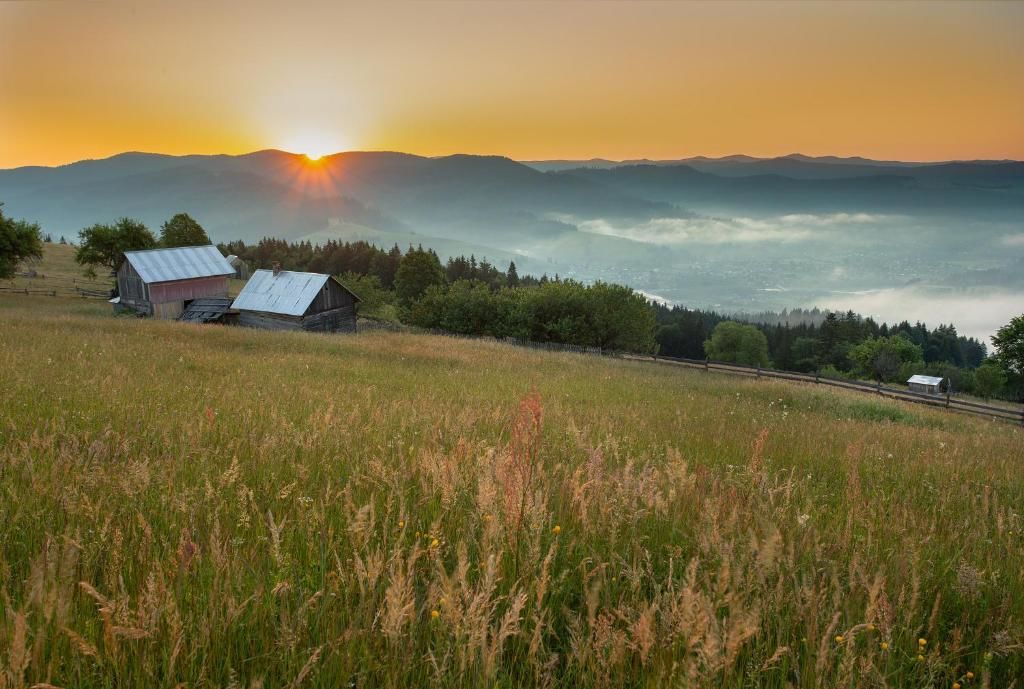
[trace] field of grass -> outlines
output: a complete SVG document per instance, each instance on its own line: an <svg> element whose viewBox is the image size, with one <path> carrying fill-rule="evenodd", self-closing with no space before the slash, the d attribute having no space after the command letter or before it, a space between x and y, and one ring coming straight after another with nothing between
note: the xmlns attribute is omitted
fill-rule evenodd
<svg viewBox="0 0 1024 689"><path fill-rule="evenodd" d="M105 302L0 295L0 687L533 687L1007 687L1024 675L1024 429L838 390L437 337L377 332L352 336L278 333L112 317Z"/></svg>

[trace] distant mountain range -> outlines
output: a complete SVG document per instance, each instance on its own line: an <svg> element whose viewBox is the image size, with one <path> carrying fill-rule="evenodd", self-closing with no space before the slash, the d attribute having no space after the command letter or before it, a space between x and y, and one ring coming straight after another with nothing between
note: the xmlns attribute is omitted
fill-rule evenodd
<svg viewBox="0 0 1024 689"><path fill-rule="evenodd" d="M6 214L40 222L46 233L74 241L81 228L125 216L138 218L155 230L175 213L188 211L218 241L241 239L252 243L266 236L295 240L367 240L381 246L423 244L446 256L471 253L503 266L514 259L521 271L620 282L673 302L722 310L755 311L787 307L845 305L892 320L923 313L931 320L978 318L972 332L986 334L1018 308L1024 290L1024 163L1015 161L967 161L924 163L795 155L766 159L743 156L657 161L566 160L519 162L499 156L456 155L432 158L393 152L347 152L312 161L301 155L269 150L243 155L169 155L129 153L56 167L26 167L0 171L0 198ZM969 304L952 313L948 304Z"/></svg>
<svg viewBox="0 0 1024 689"><path fill-rule="evenodd" d="M684 219L736 210L748 215L847 212L878 212L926 215L965 210L992 218L1018 217L1024 205L1024 162L980 161L923 164L850 158L790 156L765 160L741 155L713 159L700 157L673 161L534 161L523 163L496 156L455 155L431 158L395 152L346 152L311 161L305 157L272 149L244 155L170 155L131 153L55 167L25 167L0 171L0 197L8 214L39 221L48 233L73 238L84 226L125 216L137 217L154 228L175 213L187 210L218 240L243 239L251 242L265 236L317 241L328 238L366 239L382 244L423 242L445 254L471 252L503 260L514 256L558 266L642 264L656 259L657 248L621 237L579 232L579 223L596 220L628 226L666 218Z"/></svg>

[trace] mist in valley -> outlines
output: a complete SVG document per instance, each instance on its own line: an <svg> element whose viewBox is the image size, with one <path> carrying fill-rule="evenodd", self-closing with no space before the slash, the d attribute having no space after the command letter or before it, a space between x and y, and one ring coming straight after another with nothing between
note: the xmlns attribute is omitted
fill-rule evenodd
<svg viewBox="0 0 1024 689"><path fill-rule="evenodd" d="M170 156L135 153L53 168L32 167L0 170L0 197L7 213L39 221L49 235L74 240L80 228L128 215L154 228L177 212L190 212L217 242L273 237L295 241L367 241L382 247L424 245L443 257L471 255L503 267L513 260L522 273L624 283L664 303L744 313L810 307L849 309L890 322L904 320L954 324L964 333L985 339L1024 306L1024 163L988 161L923 165L799 156L765 159L742 157L635 163L567 161L520 163L503 157L459 155L433 158L397 153L336 153L313 163L302 156L270 150L239 156Z"/></svg>

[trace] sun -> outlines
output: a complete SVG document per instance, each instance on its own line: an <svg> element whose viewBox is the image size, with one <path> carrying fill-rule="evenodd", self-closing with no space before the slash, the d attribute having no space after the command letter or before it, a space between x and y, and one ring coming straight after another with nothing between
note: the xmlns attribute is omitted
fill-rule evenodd
<svg viewBox="0 0 1024 689"><path fill-rule="evenodd" d="M320 132L308 131L295 134L282 143L284 150L291 151L303 155L309 163L318 163L326 156L345 150L344 143L338 134L331 132Z"/></svg>

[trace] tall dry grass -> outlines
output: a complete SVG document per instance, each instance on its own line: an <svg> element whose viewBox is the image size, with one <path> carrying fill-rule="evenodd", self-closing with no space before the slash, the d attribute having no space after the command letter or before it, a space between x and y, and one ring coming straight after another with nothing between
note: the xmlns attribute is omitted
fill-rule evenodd
<svg viewBox="0 0 1024 689"><path fill-rule="evenodd" d="M1023 432L1011 426L808 387L438 338L377 333L352 337L283 334L112 318L93 304L0 297L0 687L572 686L789 687L1007 687L1024 675L1024 467Z"/></svg>

